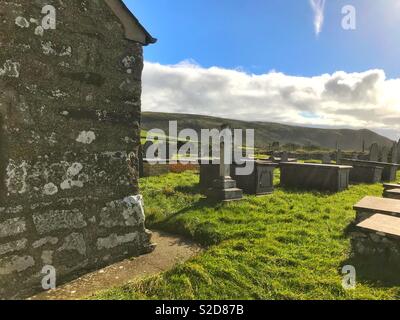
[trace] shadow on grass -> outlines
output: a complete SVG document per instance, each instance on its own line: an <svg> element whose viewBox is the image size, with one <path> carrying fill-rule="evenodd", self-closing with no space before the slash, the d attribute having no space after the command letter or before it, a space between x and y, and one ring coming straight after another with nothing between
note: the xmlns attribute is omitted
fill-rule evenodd
<svg viewBox="0 0 400 320"><path fill-rule="evenodd" d="M339 193L344 191L338 191L340 192L334 191L319 191L318 189L314 189L304 190L306 189L288 187L278 184L279 185L275 185L275 190L279 190L284 192L288 194L295 194L297 195L306 194L320 195L325 196L331 196Z"/></svg>
<svg viewBox="0 0 400 320"><path fill-rule="evenodd" d="M175 191L182 193L193 195L204 194L205 190L206 189L202 188L199 184L193 184L195 185L185 186L177 186L175 187Z"/></svg>
<svg viewBox="0 0 400 320"><path fill-rule="evenodd" d="M220 202L204 198L191 205L176 212L161 222L157 223L152 226L153 228L181 235L192 239L203 246L208 246L217 244L224 240L222 235L218 231L218 226L216 221L205 221L201 222L198 218L189 216L188 214L195 212L196 216L204 212L209 209L217 210L224 205ZM179 219L184 216L186 218Z"/></svg>

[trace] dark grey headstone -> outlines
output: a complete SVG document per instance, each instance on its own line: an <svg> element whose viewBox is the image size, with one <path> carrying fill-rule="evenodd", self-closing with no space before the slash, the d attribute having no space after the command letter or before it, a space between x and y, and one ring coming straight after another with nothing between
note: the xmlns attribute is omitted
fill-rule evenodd
<svg viewBox="0 0 400 320"><path fill-rule="evenodd" d="M378 144L376 143L375 143L371 145L370 150L369 160L372 161L376 162L379 161L379 153L380 149Z"/></svg>
<svg viewBox="0 0 400 320"><path fill-rule="evenodd" d="M388 162L389 150L387 147L382 147L380 153L380 161L383 162L387 163Z"/></svg>

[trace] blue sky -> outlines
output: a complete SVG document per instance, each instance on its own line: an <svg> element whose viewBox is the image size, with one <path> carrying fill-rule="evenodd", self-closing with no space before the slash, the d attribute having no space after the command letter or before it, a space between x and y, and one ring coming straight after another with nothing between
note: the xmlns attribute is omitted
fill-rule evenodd
<svg viewBox="0 0 400 320"><path fill-rule="evenodd" d="M313 76L342 70L347 72L362 71L378 68L384 70L389 77L400 77L400 7L396 8L396 0L326 0L325 21L321 34L316 38L313 27L313 14L308 0L147 0L124 0L130 9L159 41L157 45L146 48L146 60L166 64L174 64L186 59L192 59L204 67L217 66L228 68L242 68L248 72L261 73L274 70L293 75ZM343 30L341 26L342 14L342 6L352 4L357 10L357 29L353 31Z"/></svg>
<svg viewBox="0 0 400 320"><path fill-rule="evenodd" d="M247 120L270 121L297 125L332 128L368 128L394 139L400 138L400 0L124 0L128 7L154 37L158 38L158 43L145 48L145 66L143 78L143 110L149 111L193 113ZM343 30L342 25L344 5L352 5L356 11L356 30ZM325 4L321 14L323 18L320 33L316 34L315 21L316 15L310 2Z"/></svg>

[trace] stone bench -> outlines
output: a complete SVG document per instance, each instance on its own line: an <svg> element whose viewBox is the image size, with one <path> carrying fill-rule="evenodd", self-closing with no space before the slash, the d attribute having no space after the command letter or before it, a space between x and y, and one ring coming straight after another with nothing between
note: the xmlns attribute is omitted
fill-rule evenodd
<svg viewBox="0 0 400 320"><path fill-rule="evenodd" d="M381 166L372 165L368 164L362 164L352 160L343 159L340 164L347 164L352 166L353 168L351 169L349 178L351 183L363 183L372 184L377 183L382 181L383 174L384 168Z"/></svg>
<svg viewBox="0 0 400 320"><path fill-rule="evenodd" d="M381 167L383 168L382 177L382 181L388 182L395 181L396 179L397 172L399 165L397 164L381 162L368 161L362 160L346 159L342 159L340 160L341 164L345 164L354 166L357 165L361 165L375 167Z"/></svg>
<svg viewBox="0 0 400 320"><path fill-rule="evenodd" d="M281 177L281 185L287 187L298 188L310 190L328 191L337 192L347 189L349 184L349 174L352 167L343 165L335 165L303 163L280 163Z"/></svg>
<svg viewBox="0 0 400 320"><path fill-rule="evenodd" d="M356 231L351 234L352 238L351 241L353 250L356 255L363 256L373 257L381 263L386 262L395 262L396 266L400 261L400 218L384 214L377 213L357 224Z"/></svg>
<svg viewBox="0 0 400 320"><path fill-rule="evenodd" d="M377 213L391 216L400 217L400 201L398 200L392 199L367 196L360 201L354 206L354 210L357 212L356 217L356 222L359 223L367 219Z"/></svg>

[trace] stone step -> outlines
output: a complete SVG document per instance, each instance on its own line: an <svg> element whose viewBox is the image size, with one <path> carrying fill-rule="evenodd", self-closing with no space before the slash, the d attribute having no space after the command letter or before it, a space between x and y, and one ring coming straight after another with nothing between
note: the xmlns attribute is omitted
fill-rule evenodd
<svg viewBox="0 0 400 320"><path fill-rule="evenodd" d="M384 191L383 196L385 198L400 200L400 189L389 189Z"/></svg>
<svg viewBox="0 0 400 320"><path fill-rule="evenodd" d="M382 236L388 235L396 238L400 239L400 218L392 216L381 214L374 214L374 215L358 224L357 223L357 228L378 233Z"/></svg>
<svg viewBox="0 0 400 320"><path fill-rule="evenodd" d="M223 195L223 201L239 200L243 198L243 192L241 189L235 188L229 188L220 191L221 195Z"/></svg>
<svg viewBox="0 0 400 320"><path fill-rule="evenodd" d="M223 180L222 179L218 179L213 182L213 187L217 189L233 189L237 187L236 181L231 179L227 179Z"/></svg>
<svg viewBox="0 0 400 320"><path fill-rule="evenodd" d="M391 189L400 189L400 184L390 183L387 183L383 184L383 186L385 191Z"/></svg>
<svg viewBox="0 0 400 320"><path fill-rule="evenodd" d="M393 216L400 217L400 201L395 199L383 198L368 196L364 198L354 206L354 210L356 210L357 214L356 220L358 223L368 218L377 213L387 215Z"/></svg>

